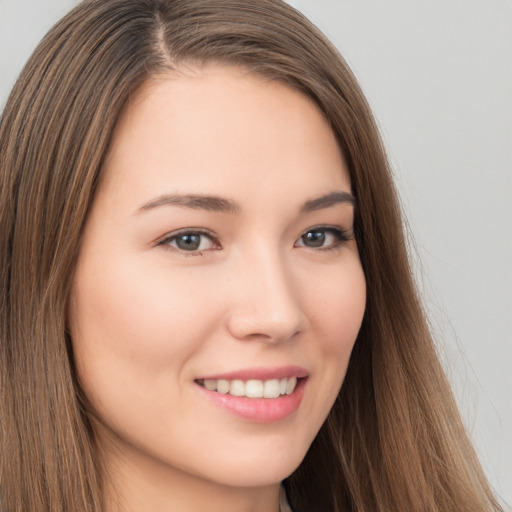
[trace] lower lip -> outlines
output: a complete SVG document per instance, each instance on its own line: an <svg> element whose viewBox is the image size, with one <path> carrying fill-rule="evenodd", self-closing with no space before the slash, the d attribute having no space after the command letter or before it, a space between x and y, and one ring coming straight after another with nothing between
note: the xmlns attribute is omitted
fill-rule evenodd
<svg viewBox="0 0 512 512"><path fill-rule="evenodd" d="M239 397L228 394L224 394L209 390L197 384L200 391L210 400L218 406L242 418L258 423L269 423L283 420L295 412L299 407L303 397L305 385L307 379L304 378L299 380L294 390L290 395L286 395L276 398L257 398Z"/></svg>

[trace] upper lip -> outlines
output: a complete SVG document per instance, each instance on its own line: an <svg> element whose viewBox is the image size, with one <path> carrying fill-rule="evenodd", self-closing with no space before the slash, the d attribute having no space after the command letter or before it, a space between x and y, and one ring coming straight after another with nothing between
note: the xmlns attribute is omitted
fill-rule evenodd
<svg viewBox="0 0 512 512"><path fill-rule="evenodd" d="M245 381L250 380L260 380L264 381L273 379L294 378L303 378L308 376L309 372L305 369L301 367L292 365L287 366L273 367L260 367L241 369L233 371L222 373L202 376L195 380L241 380Z"/></svg>

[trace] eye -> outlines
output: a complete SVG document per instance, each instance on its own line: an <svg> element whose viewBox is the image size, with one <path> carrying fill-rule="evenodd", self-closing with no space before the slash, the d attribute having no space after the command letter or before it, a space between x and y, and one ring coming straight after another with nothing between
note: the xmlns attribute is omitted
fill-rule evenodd
<svg viewBox="0 0 512 512"><path fill-rule="evenodd" d="M301 235L301 237L296 241L295 246L302 247L306 247L316 249L334 249L348 242L351 238L346 231L340 228L328 227L316 227L310 229Z"/></svg>
<svg viewBox="0 0 512 512"><path fill-rule="evenodd" d="M220 248L219 244L211 234L202 231L192 230L187 231L182 231L170 235L157 244L171 249L191 253L196 253L200 254L202 251L218 249Z"/></svg>

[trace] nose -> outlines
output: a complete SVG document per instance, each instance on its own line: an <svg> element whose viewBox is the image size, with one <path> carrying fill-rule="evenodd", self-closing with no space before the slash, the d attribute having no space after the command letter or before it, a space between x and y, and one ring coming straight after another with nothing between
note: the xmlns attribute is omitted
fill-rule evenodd
<svg viewBox="0 0 512 512"><path fill-rule="evenodd" d="M254 256L248 261L240 262L236 275L232 275L228 285L231 287L230 294L230 307L227 323L228 329L232 336L241 340L259 339L274 343L279 343L291 339L307 328L307 317L301 304L301 300L299 276L295 275L290 266L276 253L265 252Z"/></svg>

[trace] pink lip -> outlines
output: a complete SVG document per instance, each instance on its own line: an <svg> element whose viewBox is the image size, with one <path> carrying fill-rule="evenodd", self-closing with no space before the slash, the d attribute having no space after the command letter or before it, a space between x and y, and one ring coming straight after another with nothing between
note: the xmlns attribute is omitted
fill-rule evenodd
<svg viewBox="0 0 512 512"><path fill-rule="evenodd" d="M309 375L308 371L301 367L289 365L273 368L267 368L261 367L244 369L230 372L199 377L197 380L241 380L245 381L253 379L258 380L265 380L289 378L295 377L297 379L306 377Z"/></svg>
<svg viewBox="0 0 512 512"><path fill-rule="evenodd" d="M301 403L304 393L304 389L307 382L307 378L303 378L298 381L296 388L290 395L285 395L278 398L256 398L238 397L228 394L224 394L214 391L210 391L198 384L197 388L209 401L233 414L244 419L257 423L270 423L279 421L285 419L297 410ZM235 372L236 377L227 378L226 380L233 380L241 375L239 372ZM253 379L255 374L251 371L250 373ZM211 380L218 380L216 376ZM246 375L243 371L242 375Z"/></svg>

